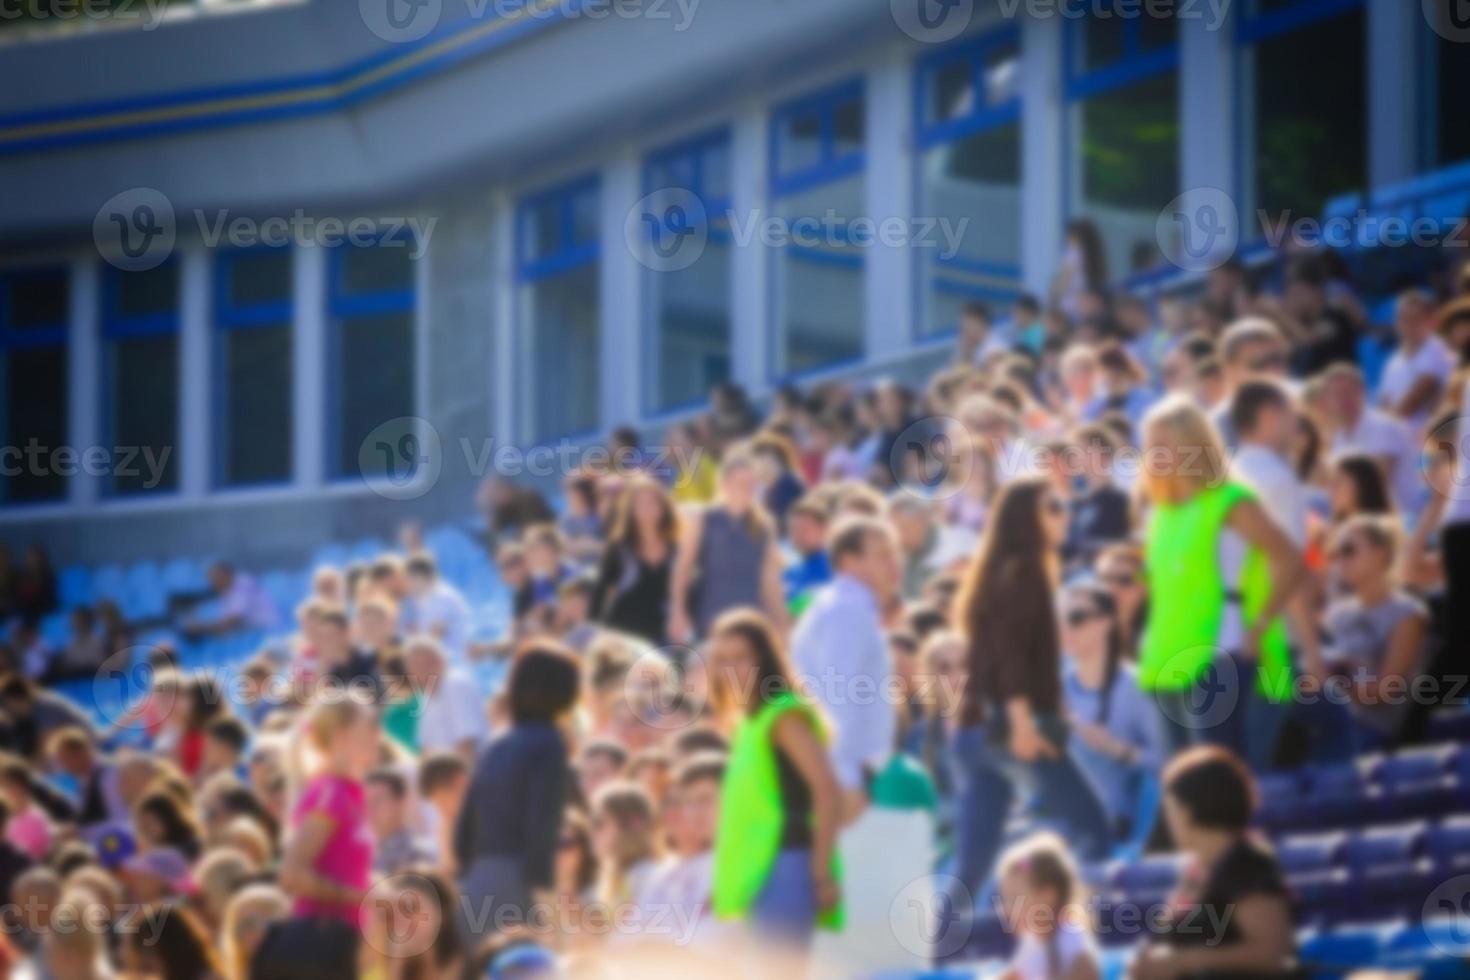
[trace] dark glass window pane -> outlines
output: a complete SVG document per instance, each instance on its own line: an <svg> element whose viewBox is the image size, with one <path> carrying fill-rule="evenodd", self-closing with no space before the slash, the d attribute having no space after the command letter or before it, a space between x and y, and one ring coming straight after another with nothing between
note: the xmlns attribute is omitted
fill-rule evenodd
<svg viewBox="0 0 1470 980"><path fill-rule="evenodd" d="M179 364L177 338L172 335L114 341L110 350L111 424L116 465L112 478L112 491L122 494L156 490L171 490L177 488Z"/></svg>
<svg viewBox="0 0 1470 980"><path fill-rule="evenodd" d="M986 103L997 107L1020 97L1020 57L1018 45L1008 43L992 49L987 55L982 69Z"/></svg>
<svg viewBox="0 0 1470 980"><path fill-rule="evenodd" d="M366 248L344 246L343 261L343 288L347 294L356 294L407 290L414 288L414 265L410 257L411 247L406 242L401 244L387 244Z"/></svg>
<svg viewBox="0 0 1470 980"><path fill-rule="evenodd" d="M523 401L529 412L529 437L538 442L594 430L599 422L600 375L599 266L594 262L525 287L523 318L527 356L523 377L525 397Z"/></svg>
<svg viewBox="0 0 1470 980"><path fill-rule="evenodd" d="M1077 106L1080 143L1079 199L1073 202L1073 215L1093 219L1103 237L1110 276L1123 276L1140 263L1144 251L1157 251L1155 225L1159 211L1179 193L1179 139L1177 77L1173 73L1144 80L1088 99Z"/></svg>
<svg viewBox="0 0 1470 980"><path fill-rule="evenodd" d="M965 116L974 111L973 64L967 60L943 66L934 73L932 80L932 90L931 121L944 121Z"/></svg>
<svg viewBox="0 0 1470 980"><path fill-rule="evenodd" d="M703 161L703 193L707 199L716 201L729 199L732 194L732 172L729 141L723 139L707 147Z"/></svg>
<svg viewBox="0 0 1470 980"><path fill-rule="evenodd" d="M561 210L557 201L549 200L527 207L522 213L521 228L523 255L526 260L534 260L552 253L564 246L561 240Z"/></svg>
<svg viewBox="0 0 1470 980"><path fill-rule="evenodd" d="M217 436L221 441L220 482L227 486L282 482L290 478L292 454L291 422L292 412L292 334L290 324L224 331L218 334L223 361L222 390L218 396L222 417Z"/></svg>
<svg viewBox="0 0 1470 980"><path fill-rule="evenodd" d="M1298 215L1319 215L1330 197L1363 188L1366 175L1366 75L1357 67L1365 63L1364 15L1359 9L1262 42L1254 46L1255 160L1254 207L1272 215L1289 210ZM1335 70L1324 70L1322 66L1340 66Z"/></svg>
<svg viewBox="0 0 1470 980"><path fill-rule="evenodd" d="M1150 15L1145 6L1144 13L1138 19L1141 50L1146 52L1166 48L1177 43L1179 23L1177 17L1171 12L1165 15Z"/></svg>
<svg viewBox="0 0 1470 980"><path fill-rule="evenodd" d="M1463 102L1466 93L1470 91L1470 45L1442 38L1437 38L1437 70L1438 82L1436 96L1437 137L1434 164L1443 166L1470 158L1470 125L1467 121Z"/></svg>
<svg viewBox="0 0 1470 980"><path fill-rule="evenodd" d="M123 271L117 272L117 314L126 317L171 313L177 309L179 295L178 266L176 262L168 261L154 269L135 272Z"/></svg>
<svg viewBox="0 0 1470 980"><path fill-rule="evenodd" d="M702 399L713 385L728 379L730 368L730 246L710 241L693 265L681 270L649 273L648 293L654 313L656 380L652 409L666 410Z"/></svg>
<svg viewBox="0 0 1470 980"><path fill-rule="evenodd" d="M815 111L788 118L778 134L778 165L780 173L790 173L814 166L821 162L821 119Z"/></svg>
<svg viewBox="0 0 1470 980"><path fill-rule="evenodd" d="M1113 64L1121 60L1126 53L1125 20L1116 16L1088 16L1081 23L1080 40L1081 44L1080 59L1080 69L1085 72Z"/></svg>
<svg viewBox="0 0 1470 980"><path fill-rule="evenodd" d="M63 269L39 273L29 273L9 280L9 297L8 326L17 329L65 326L68 320L67 274Z"/></svg>
<svg viewBox="0 0 1470 980"><path fill-rule="evenodd" d="M292 254L289 248L273 248L238 253L230 257L228 264L229 288L229 301L231 305L244 307L289 301L291 297L292 273Z"/></svg>
<svg viewBox="0 0 1470 980"><path fill-rule="evenodd" d="M584 190L576 194L571 200L573 232L576 246L597 242L599 223L598 216L599 196L595 190Z"/></svg>
<svg viewBox="0 0 1470 980"><path fill-rule="evenodd" d="M336 380L338 397L339 441L337 453L337 476L351 476L360 473L359 450L369 433L380 424L399 417L411 416L414 411L414 313L408 312L346 318L338 324L339 368ZM385 471L361 474L365 477L381 477Z"/></svg>
<svg viewBox="0 0 1470 980"><path fill-rule="evenodd" d="M0 497L8 504L62 499L66 492L66 478L57 471L52 451L68 445L68 410L67 347L61 346L30 349L14 349L4 355L5 424L4 445L17 448L24 454L19 462L7 461L10 466L16 466L20 472L5 475L0 484L4 489ZM29 450L33 443L39 451L33 454Z"/></svg>
<svg viewBox="0 0 1470 980"><path fill-rule="evenodd" d="M865 121L864 100L860 97L839 103L834 110L833 128L834 132L834 151L839 156L862 151L865 137Z"/></svg>

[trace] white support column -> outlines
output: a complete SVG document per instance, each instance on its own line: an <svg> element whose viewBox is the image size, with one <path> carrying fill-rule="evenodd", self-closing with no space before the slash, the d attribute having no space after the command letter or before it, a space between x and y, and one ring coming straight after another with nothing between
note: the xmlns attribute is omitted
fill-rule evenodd
<svg viewBox="0 0 1470 980"><path fill-rule="evenodd" d="M641 414L640 298L643 268L626 242L625 222L641 196L640 161L631 147L607 162L601 174L600 285L600 338L601 430L636 422Z"/></svg>
<svg viewBox="0 0 1470 980"><path fill-rule="evenodd" d="M1417 170L1418 101L1415 90L1419 60L1415 36L1427 33L1420 4L1396 0L1367 0L1368 163L1369 187L1380 188L1411 177Z"/></svg>
<svg viewBox="0 0 1470 980"><path fill-rule="evenodd" d="M733 379L754 396L767 388L770 334L769 258L758 234L748 244L732 248L732 282L731 331ZM732 194L733 226L757 227L769 208L768 181L768 115L764 105L751 101L737 111L732 131Z"/></svg>
<svg viewBox="0 0 1470 980"><path fill-rule="evenodd" d="M302 243L293 248L293 483L301 489L317 488L323 484L326 453L325 442L326 394L330 387L326 382L326 332L329 327L326 306L327 254L322 247Z"/></svg>
<svg viewBox="0 0 1470 980"><path fill-rule="evenodd" d="M1240 79L1234 45L1236 4L1224 4L1219 22L1208 6L1201 5L1199 16L1179 19L1180 65L1179 69L1180 165L1181 192L1215 188L1235 199L1240 184L1233 139Z"/></svg>
<svg viewBox="0 0 1470 980"><path fill-rule="evenodd" d="M517 395L514 332L517 328L515 313L516 294L514 245L515 239L515 203L506 193L496 193L493 204L492 239L493 312L490 328L493 332L489 382L493 400L490 430L497 446L513 446L517 440Z"/></svg>
<svg viewBox="0 0 1470 980"><path fill-rule="evenodd" d="M99 431L102 408L99 395L102 388L102 355L100 331L100 268L96 254L88 253L74 260L70 266L68 292L68 380L69 396L68 439L83 461L89 450L100 443ZM99 476L88 474L84 465L69 481L68 501L77 508L90 507L100 496Z"/></svg>
<svg viewBox="0 0 1470 980"><path fill-rule="evenodd" d="M1022 20L1022 103L1022 235L1021 250L1023 279L1028 290L1044 297L1061 251L1064 216L1062 203L1066 166L1063 156L1064 107L1062 97L1062 33L1065 17L1030 17Z"/></svg>
<svg viewBox="0 0 1470 980"><path fill-rule="evenodd" d="M865 216L878 228L897 219L907 221L912 232L921 228L909 221L914 217L913 87L914 72L911 52L897 49L886 54L866 76L866 135ZM930 233L928 240L889 247L875 241L865 254L864 307L865 356L871 359L900 352L911 344L914 337L913 269L916 249L937 247L943 239Z"/></svg>
<svg viewBox="0 0 1470 980"><path fill-rule="evenodd" d="M211 483L211 454L213 417L210 398L213 381L211 366L212 327L210 313L210 253L202 245L190 244L180 250L180 324L179 347L180 383L179 454L180 491L183 499L196 500L208 494Z"/></svg>

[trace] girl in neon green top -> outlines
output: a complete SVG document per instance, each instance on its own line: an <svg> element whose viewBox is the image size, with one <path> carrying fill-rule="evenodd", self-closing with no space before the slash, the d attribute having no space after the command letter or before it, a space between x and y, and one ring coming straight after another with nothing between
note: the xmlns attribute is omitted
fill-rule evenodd
<svg viewBox="0 0 1470 980"><path fill-rule="evenodd" d="M764 937L784 946L802 948L809 943L814 926L841 928L839 873L835 846L841 813L841 791L824 746L824 726L816 710L796 693L795 679L773 629L759 613L748 609L729 612L716 621L710 639L711 697L717 716L732 730L731 751L722 788L720 817L715 841L712 906L720 918L749 920Z"/></svg>
<svg viewBox="0 0 1470 980"><path fill-rule="evenodd" d="M1229 477L1225 451L1210 420L1185 396L1174 396L1159 404L1143 421L1145 485L1151 506L1145 553L1151 602L1137 670L1142 687L1161 698L1173 740L1225 742L1255 763L1268 763L1280 714L1262 707L1290 700L1294 678L1288 638L1281 616L1288 609L1301 620L1308 666L1318 663L1310 610L1295 599L1309 575L1299 551L1257 500L1254 489Z"/></svg>

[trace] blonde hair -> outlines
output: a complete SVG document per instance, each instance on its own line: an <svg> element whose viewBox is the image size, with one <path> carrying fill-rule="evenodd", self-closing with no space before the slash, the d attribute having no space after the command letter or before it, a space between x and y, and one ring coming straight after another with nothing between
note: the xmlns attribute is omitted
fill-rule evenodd
<svg viewBox="0 0 1470 980"><path fill-rule="evenodd" d="M1202 490L1221 486L1228 477L1226 453L1217 430L1206 414L1186 395L1176 394L1165 399L1148 412L1142 423L1145 444L1143 484L1149 499L1156 504L1177 504L1186 501ZM1152 450L1159 429L1169 432L1169 446L1176 452L1169 472L1163 472Z"/></svg>
<svg viewBox="0 0 1470 980"><path fill-rule="evenodd" d="M253 884L242 889L231 898L224 911L221 933L221 946L226 969L230 980L245 980L248 976L251 951L241 947L238 932L245 910L252 907L261 911L265 919L272 921L286 918L290 911L290 900L282 890L271 884Z"/></svg>
<svg viewBox="0 0 1470 980"><path fill-rule="evenodd" d="M359 721L370 708L365 704L350 697L335 697L317 703L302 716L290 745L289 773L293 799L299 794L309 780L321 769L333 741Z"/></svg>

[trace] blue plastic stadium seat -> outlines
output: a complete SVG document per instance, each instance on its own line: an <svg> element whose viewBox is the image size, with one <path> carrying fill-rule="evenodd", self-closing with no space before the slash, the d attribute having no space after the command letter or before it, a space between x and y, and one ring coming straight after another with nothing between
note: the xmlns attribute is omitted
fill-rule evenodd
<svg viewBox="0 0 1470 980"><path fill-rule="evenodd" d="M1327 931L1303 939L1300 944L1300 956L1303 964L1313 976L1342 976L1345 971L1377 964L1381 960L1387 939L1399 926L1393 923Z"/></svg>
<svg viewBox="0 0 1470 980"><path fill-rule="evenodd" d="M1259 795L1261 802L1257 815L1257 822L1269 831L1276 832L1298 828L1305 825L1305 777L1299 772L1263 773L1258 779Z"/></svg>
<svg viewBox="0 0 1470 980"><path fill-rule="evenodd" d="M68 566L61 569L58 575L58 594L63 607L69 609L78 606L90 605L93 601L92 590L92 574L90 569L84 566Z"/></svg>
<svg viewBox="0 0 1470 980"><path fill-rule="evenodd" d="M1470 958L1470 929L1466 928L1462 916L1448 916L1411 923L1391 937L1386 947L1385 965L1420 966L1436 959ZM1461 966L1470 974L1470 967Z"/></svg>
<svg viewBox="0 0 1470 980"><path fill-rule="evenodd" d="M163 585L170 595L202 593L208 587L207 578L207 566L202 562L195 559L181 557L173 559L163 566L161 573Z"/></svg>
<svg viewBox="0 0 1470 980"><path fill-rule="evenodd" d="M1440 741L1470 742L1470 709L1461 708L1437 710L1429 719L1427 734L1429 738Z"/></svg>
<svg viewBox="0 0 1470 980"><path fill-rule="evenodd" d="M1437 827L1430 829L1426 835L1425 851L1433 862L1436 876L1446 878L1470 872L1470 816L1463 815L1445 820Z"/></svg>
<svg viewBox="0 0 1470 980"><path fill-rule="evenodd" d="M1352 836L1345 847L1344 858L1353 879L1356 898L1350 919L1379 918L1400 913L1408 914L1422 908L1424 897L1434 888L1430 880L1432 863L1424 854L1428 826L1424 822L1411 823L1368 828Z"/></svg>
<svg viewBox="0 0 1470 980"><path fill-rule="evenodd" d="M1454 764L1459 751L1457 746L1450 744L1428 746L1385 757L1377 768L1376 778L1384 793L1380 808L1386 817L1399 820L1437 816L1454 809L1459 792L1459 778L1454 771Z"/></svg>
<svg viewBox="0 0 1470 980"><path fill-rule="evenodd" d="M1349 762L1328 766L1309 769L1306 774L1306 797L1304 801L1305 816L1312 827L1351 826L1371 821L1379 815L1378 804L1383 792L1366 779L1359 763Z"/></svg>

